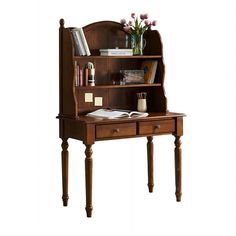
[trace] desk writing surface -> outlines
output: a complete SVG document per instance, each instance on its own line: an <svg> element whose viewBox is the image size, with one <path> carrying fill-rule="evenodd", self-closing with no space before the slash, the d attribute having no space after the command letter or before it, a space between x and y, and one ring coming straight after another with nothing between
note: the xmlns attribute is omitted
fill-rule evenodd
<svg viewBox="0 0 236 236"><path fill-rule="evenodd" d="M113 119L108 119L89 117L85 115L81 115L75 120L87 123L99 124L106 123L118 123L136 121L145 121L163 119L167 119L177 117L184 117L185 115L184 113L166 112L168 113L160 112L150 112L148 116L146 117L134 117L130 118L126 117Z"/></svg>

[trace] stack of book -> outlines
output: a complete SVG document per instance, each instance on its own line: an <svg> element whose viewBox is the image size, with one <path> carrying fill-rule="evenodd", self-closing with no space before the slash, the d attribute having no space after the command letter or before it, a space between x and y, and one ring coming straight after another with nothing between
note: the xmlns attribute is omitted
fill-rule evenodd
<svg viewBox="0 0 236 236"><path fill-rule="evenodd" d="M81 69L79 65L75 60L74 67L75 82L75 86L84 86L83 70L82 67Z"/></svg>
<svg viewBox="0 0 236 236"><path fill-rule="evenodd" d="M131 49L100 49L99 52L100 50L100 55L103 56L132 56L133 54L133 50Z"/></svg>
<svg viewBox="0 0 236 236"><path fill-rule="evenodd" d="M74 40L75 48L75 52L77 56L90 56L91 54L88 46L87 41L86 39L82 28L71 28L71 33Z"/></svg>

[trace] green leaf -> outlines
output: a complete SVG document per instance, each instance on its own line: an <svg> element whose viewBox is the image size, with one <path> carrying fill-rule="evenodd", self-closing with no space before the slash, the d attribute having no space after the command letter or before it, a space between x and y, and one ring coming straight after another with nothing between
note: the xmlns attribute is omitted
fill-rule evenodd
<svg viewBox="0 0 236 236"><path fill-rule="evenodd" d="M135 28L138 28L138 19L136 17L135 22Z"/></svg>

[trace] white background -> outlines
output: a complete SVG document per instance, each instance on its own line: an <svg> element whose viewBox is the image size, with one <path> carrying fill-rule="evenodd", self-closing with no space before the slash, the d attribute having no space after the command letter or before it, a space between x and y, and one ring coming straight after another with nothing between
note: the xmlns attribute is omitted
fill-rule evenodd
<svg viewBox="0 0 236 236"><path fill-rule="evenodd" d="M75 236L141 235L152 236L231 236L236 235L236 148L236 3L232 0L195 0L109 1L102 0L93 2L74 0L60 1L16 1L1 1L0 14L1 29L0 46L1 83L0 92L1 123L0 186L0 236ZM82 26L100 20L111 20L118 21L122 18L128 19L131 12L142 13L149 12L150 18L158 21L157 28L162 36L166 69L165 85L169 111L186 112L182 142L183 156L183 198L181 203L175 203L173 143L175 138L168 136L155 137L155 184L153 194L148 193L146 166L146 138L99 142L93 146L94 154L93 218L87 219L85 211L84 160L84 147L80 142L70 141L70 159L69 206L63 209L61 198L61 170L60 161L61 141L58 137L58 122L55 118L58 113L58 35L59 19L64 17L66 26Z"/></svg>

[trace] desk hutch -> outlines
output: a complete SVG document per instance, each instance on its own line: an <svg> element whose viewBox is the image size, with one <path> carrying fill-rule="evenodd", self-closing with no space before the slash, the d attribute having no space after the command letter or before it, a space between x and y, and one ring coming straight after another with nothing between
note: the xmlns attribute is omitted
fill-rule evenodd
<svg viewBox="0 0 236 236"><path fill-rule="evenodd" d="M175 113L167 111L167 101L164 88L164 77L165 67L163 61L162 42L159 34L157 30L147 30L144 35L146 41L146 45L143 56L100 56L99 49L106 48L125 47L127 39L127 35L120 23L109 21L96 22L83 27L83 30L92 56L76 56L74 42L71 35L70 28L65 28L63 19L61 18L59 32L59 114L57 118L59 119L59 135L62 140L62 181L63 193L62 198L64 207L68 204L68 139L71 138L82 141L85 146L85 168L86 190L86 207L87 217L91 217L93 208L92 203L92 170L93 166L92 151L92 146L96 141L140 137L147 137L147 149L148 183L149 192L152 192L154 184L153 177L153 136L167 134L175 135L175 147L174 151L175 159L175 168L176 200L181 202L181 143L180 139L183 134L183 120L184 114L180 113ZM158 60L154 83L150 84L113 85L112 81L118 79L120 70L136 69L140 69L142 60ZM109 119L97 119L86 116L87 113L100 108L115 108L133 110L137 110L137 100L136 93L147 92L147 110L150 116L135 118ZM95 76L96 86L76 86L75 81L75 61L82 67L88 62L92 62L95 66L96 72ZM95 106L94 102L85 102L86 93L92 94L93 98L98 97L102 97L102 106Z"/></svg>

